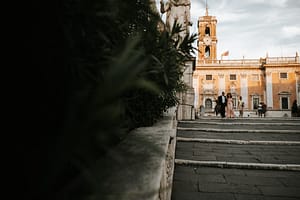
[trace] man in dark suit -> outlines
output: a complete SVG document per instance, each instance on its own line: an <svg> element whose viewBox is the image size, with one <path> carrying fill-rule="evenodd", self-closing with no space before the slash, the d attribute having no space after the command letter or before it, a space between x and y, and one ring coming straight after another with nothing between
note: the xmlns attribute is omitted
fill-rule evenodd
<svg viewBox="0 0 300 200"><path fill-rule="evenodd" d="M223 119L225 116L225 108L227 103L227 99L224 92L221 93L223 94L218 97L218 102L221 106L220 110L221 116Z"/></svg>

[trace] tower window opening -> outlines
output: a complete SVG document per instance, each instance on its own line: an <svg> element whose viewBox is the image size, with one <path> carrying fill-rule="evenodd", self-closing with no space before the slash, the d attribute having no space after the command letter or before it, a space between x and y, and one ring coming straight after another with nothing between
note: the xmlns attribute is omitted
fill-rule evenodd
<svg viewBox="0 0 300 200"><path fill-rule="evenodd" d="M205 29L205 35L209 35L210 37L210 29L211 28L207 27Z"/></svg>
<svg viewBox="0 0 300 200"><path fill-rule="evenodd" d="M209 46L206 46L205 51L205 56L206 58L210 57L210 50Z"/></svg>

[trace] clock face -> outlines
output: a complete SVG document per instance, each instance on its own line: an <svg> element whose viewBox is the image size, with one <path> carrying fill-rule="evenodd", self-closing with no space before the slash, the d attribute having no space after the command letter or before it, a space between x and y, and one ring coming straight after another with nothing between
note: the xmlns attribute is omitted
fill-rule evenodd
<svg viewBox="0 0 300 200"><path fill-rule="evenodd" d="M209 45L211 44L211 38L209 36L205 36L203 39L204 44Z"/></svg>

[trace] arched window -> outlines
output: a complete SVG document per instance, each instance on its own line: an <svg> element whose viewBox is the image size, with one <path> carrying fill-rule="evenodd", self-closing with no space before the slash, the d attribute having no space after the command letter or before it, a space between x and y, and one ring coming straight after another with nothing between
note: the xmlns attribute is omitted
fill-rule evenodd
<svg viewBox="0 0 300 200"><path fill-rule="evenodd" d="M210 29L211 28L207 27L205 29L205 35L209 35L210 37Z"/></svg>
<svg viewBox="0 0 300 200"><path fill-rule="evenodd" d="M205 51L205 56L206 58L210 57L210 47L208 46L206 46Z"/></svg>
<svg viewBox="0 0 300 200"><path fill-rule="evenodd" d="M205 108L207 109L211 109L212 107L212 100L210 99L206 99L205 102Z"/></svg>

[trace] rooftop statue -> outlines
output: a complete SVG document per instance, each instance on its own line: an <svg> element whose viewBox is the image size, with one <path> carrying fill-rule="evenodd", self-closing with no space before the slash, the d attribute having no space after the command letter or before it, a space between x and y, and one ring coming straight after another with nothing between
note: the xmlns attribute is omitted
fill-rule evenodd
<svg viewBox="0 0 300 200"><path fill-rule="evenodd" d="M184 30L179 33L179 38L181 39L185 37L187 35L189 35L189 28L192 24L190 17L190 4L191 6L190 0L169 0L165 2L163 1L165 0L160 0L161 9L160 7L161 14L166 12L166 26L169 31L171 30L176 20L179 25L181 25L182 30Z"/></svg>

